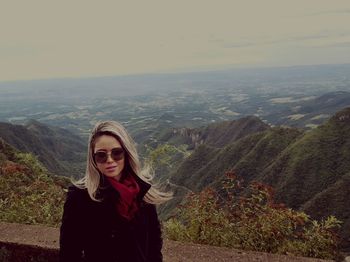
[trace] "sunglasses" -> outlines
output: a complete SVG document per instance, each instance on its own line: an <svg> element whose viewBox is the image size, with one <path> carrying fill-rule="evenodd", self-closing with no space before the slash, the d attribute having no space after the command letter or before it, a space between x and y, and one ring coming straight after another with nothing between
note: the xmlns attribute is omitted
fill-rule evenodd
<svg viewBox="0 0 350 262"><path fill-rule="evenodd" d="M121 148L113 148L110 153L105 152L106 151L99 151L95 153L94 154L93 156L96 163L100 163L101 164L106 163L109 155L110 154L111 158L115 161L118 161L124 158L124 150Z"/></svg>

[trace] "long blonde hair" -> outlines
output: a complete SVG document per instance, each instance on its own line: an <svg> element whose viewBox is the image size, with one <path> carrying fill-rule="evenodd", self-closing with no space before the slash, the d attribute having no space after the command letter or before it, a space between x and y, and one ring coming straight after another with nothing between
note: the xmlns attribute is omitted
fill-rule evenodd
<svg viewBox="0 0 350 262"><path fill-rule="evenodd" d="M96 201L101 201L95 197L99 187L102 174L98 170L93 158L94 149L97 138L104 134L113 136L117 139L125 151L125 165L124 170L127 168L131 172L147 183L151 184L150 188L143 198L145 202L153 204L160 204L172 198L172 193L161 192L156 186L152 185L151 181L153 177L150 167L146 166L142 170L136 148L135 143L126 130L119 122L113 121L105 121L101 122L98 122L92 130L89 139L86 171L84 177L73 184L80 188L86 188L91 198Z"/></svg>

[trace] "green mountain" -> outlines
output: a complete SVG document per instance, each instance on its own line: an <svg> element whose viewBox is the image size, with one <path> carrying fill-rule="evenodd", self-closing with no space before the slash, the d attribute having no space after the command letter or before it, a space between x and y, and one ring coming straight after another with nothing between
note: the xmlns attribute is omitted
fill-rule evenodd
<svg viewBox="0 0 350 262"><path fill-rule="evenodd" d="M31 120L25 126L6 123L0 123L0 138L2 138L9 144L21 151L32 153L37 156L39 161L43 163L52 174L67 176L73 176L77 177L84 172L84 165L86 150L86 143L78 136L64 129L52 126L48 126L33 120Z"/></svg>
<svg viewBox="0 0 350 262"><path fill-rule="evenodd" d="M206 127L191 129L182 128L173 130L160 139L164 143L167 138L167 143L172 144L177 146L183 144L187 145L189 149L194 151L175 167L167 170L168 173L161 174L168 178L168 189L174 191L174 199L165 204L161 209L161 216L166 218L176 206L180 203L186 193L192 190L200 190L207 186L215 180L220 178L223 174L220 170L225 170L230 167L235 158L239 159L245 151L244 150L247 146L242 143L242 150L237 147L237 155L233 154L224 154L225 150L231 150L230 146L225 146L225 144L234 144L238 141L245 141L244 139L250 135L255 136L259 136L260 132L271 128L256 117L251 116L237 120L214 123Z"/></svg>
<svg viewBox="0 0 350 262"><path fill-rule="evenodd" d="M185 159L187 164L180 166L184 173L191 172L211 160L213 152L217 152L225 145L250 134L262 131L270 127L255 116L249 116L238 120L224 121L197 128L159 128L159 134L155 136L152 142L139 146L141 156L145 156L151 161L155 171L155 181L162 183L168 180L173 172L178 169L181 164ZM202 162L192 163L191 160L196 161L196 157ZM204 151L209 158L204 160ZM186 158L190 155L190 158ZM190 159L191 161L186 161Z"/></svg>
<svg viewBox="0 0 350 262"><path fill-rule="evenodd" d="M4 140L0 138L0 221L30 224L44 224L54 226L58 226L62 216L62 209L65 198L64 190L70 182L68 178L61 177L50 175L45 167L30 153L24 153L7 144Z"/></svg>
<svg viewBox="0 0 350 262"><path fill-rule="evenodd" d="M343 238L347 240L341 243L343 247L349 249L350 223L350 210L349 205L350 183L350 171L343 176L336 182L328 187L328 188L317 194L311 199L302 205L301 209L316 218L322 218L331 215L335 216L343 221L341 232Z"/></svg>
<svg viewBox="0 0 350 262"><path fill-rule="evenodd" d="M161 142L166 142L172 144L187 144L191 150L199 145L204 144L214 147L221 148L249 134L265 130L270 127L258 118L254 116L249 116L237 120L229 121L224 121L216 123L210 124L210 125L198 128L176 128L169 131L162 135L158 140Z"/></svg>
<svg viewBox="0 0 350 262"><path fill-rule="evenodd" d="M299 207L317 194L328 188L344 176L350 169L350 108L347 108L334 115L331 119L321 126L303 135L284 152L275 159L274 163L269 166L260 176L261 180L274 186L278 197L291 207Z"/></svg>
<svg viewBox="0 0 350 262"><path fill-rule="evenodd" d="M266 130L247 135L237 140L231 141L221 148L203 142L170 176L170 182L196 192L200 191L208 186L218 187L226 171L232 170L246 182L254 180L263 182L272 186L275 190L276 198L290 207L305 210L313 217L319 218L334 214L340 219L344 221L344 226L342 230L343 237L348 238L350 234L349 228L350 218L350 206L345 202L350 192L349 182L350 162L350 108L346 108L336 114L325 123L317 128L306 132L294 128L282 127L267 128Z"/></svg>
<svg viewBox="0 0 350 262"><path fill-rule="evenodd" d="M347 108L335 114L331 119L321 126L316 129L306 133L277 158L274 163L261 173L260 180L271 185L275 188L277 198L291 207L302 209L315 218L321 218L330 215L335 215L344 222L342 229L342 235L348 242L343 244L349 247L350 243L349 239L350 235L350 206L347 200L350 193L349 179L350 173L350 108Z"/></svg>
<svg viewBox="0 0 350 262"><path fill-rule="evenodd" d="M203 144L196 149L189 158L187 158L171 177L171 181L176 184L184 186L191 184L191 189L197 191L201 190L213 183L217 183L224 175L226 171L234 170L247 181L254 179L261 172L284 150L303 133L296 129L275 127L277 128L269 128L264 131L253 133L226 145L224 148L216 148Z"/></svg>

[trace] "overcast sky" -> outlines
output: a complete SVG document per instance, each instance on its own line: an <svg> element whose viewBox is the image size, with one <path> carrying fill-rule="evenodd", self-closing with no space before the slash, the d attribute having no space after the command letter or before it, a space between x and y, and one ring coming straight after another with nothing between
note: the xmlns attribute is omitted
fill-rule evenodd
<svg viewBox="0 0 350 262"><path fill-rule="evenodd" d="M145 1L93 0L52 0L8 1L0 0L0 81L12 80L69 77L84 77L133 74L153 72L177 72L239 67L283 66L296 65L336 63L350 63L350 0L344 0L210 0L149 0Z"/></svg>

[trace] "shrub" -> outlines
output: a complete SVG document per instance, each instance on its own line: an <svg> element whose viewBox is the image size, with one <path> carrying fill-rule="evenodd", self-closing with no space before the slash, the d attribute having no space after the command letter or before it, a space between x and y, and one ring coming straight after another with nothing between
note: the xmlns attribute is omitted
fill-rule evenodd
<svg viewBox="0 0 350 262"><path fill-rule="evenodd" d="M49 176L47 171L33 155L25 153L17 153L15 162L7 160L0 166L0 221L9 222L13 222L29 224L42 224L54 226L58 226L62 216L62 212L65 195L63 189L60 185L56 184L53 178Z"/></svg>
<svg viewBox="0 0 350 262"><path fill-rule="evenodd" d="M223 182L222 190L218 192L208 188L197 194L193 193L187 196L184 204L180 205L176 216L167 221L164 225L165 232L168 238L175 240L230 247L249 250L323 258L337 258L339 254L337 246L338 240L333 230L340 226L340 221L332 216L320 221L311 220L304 212L296 211L286 207L282 204L275 204L272 188L263 184L254 182L243 188L241 183L232 172L228 172Z"/></svg>

